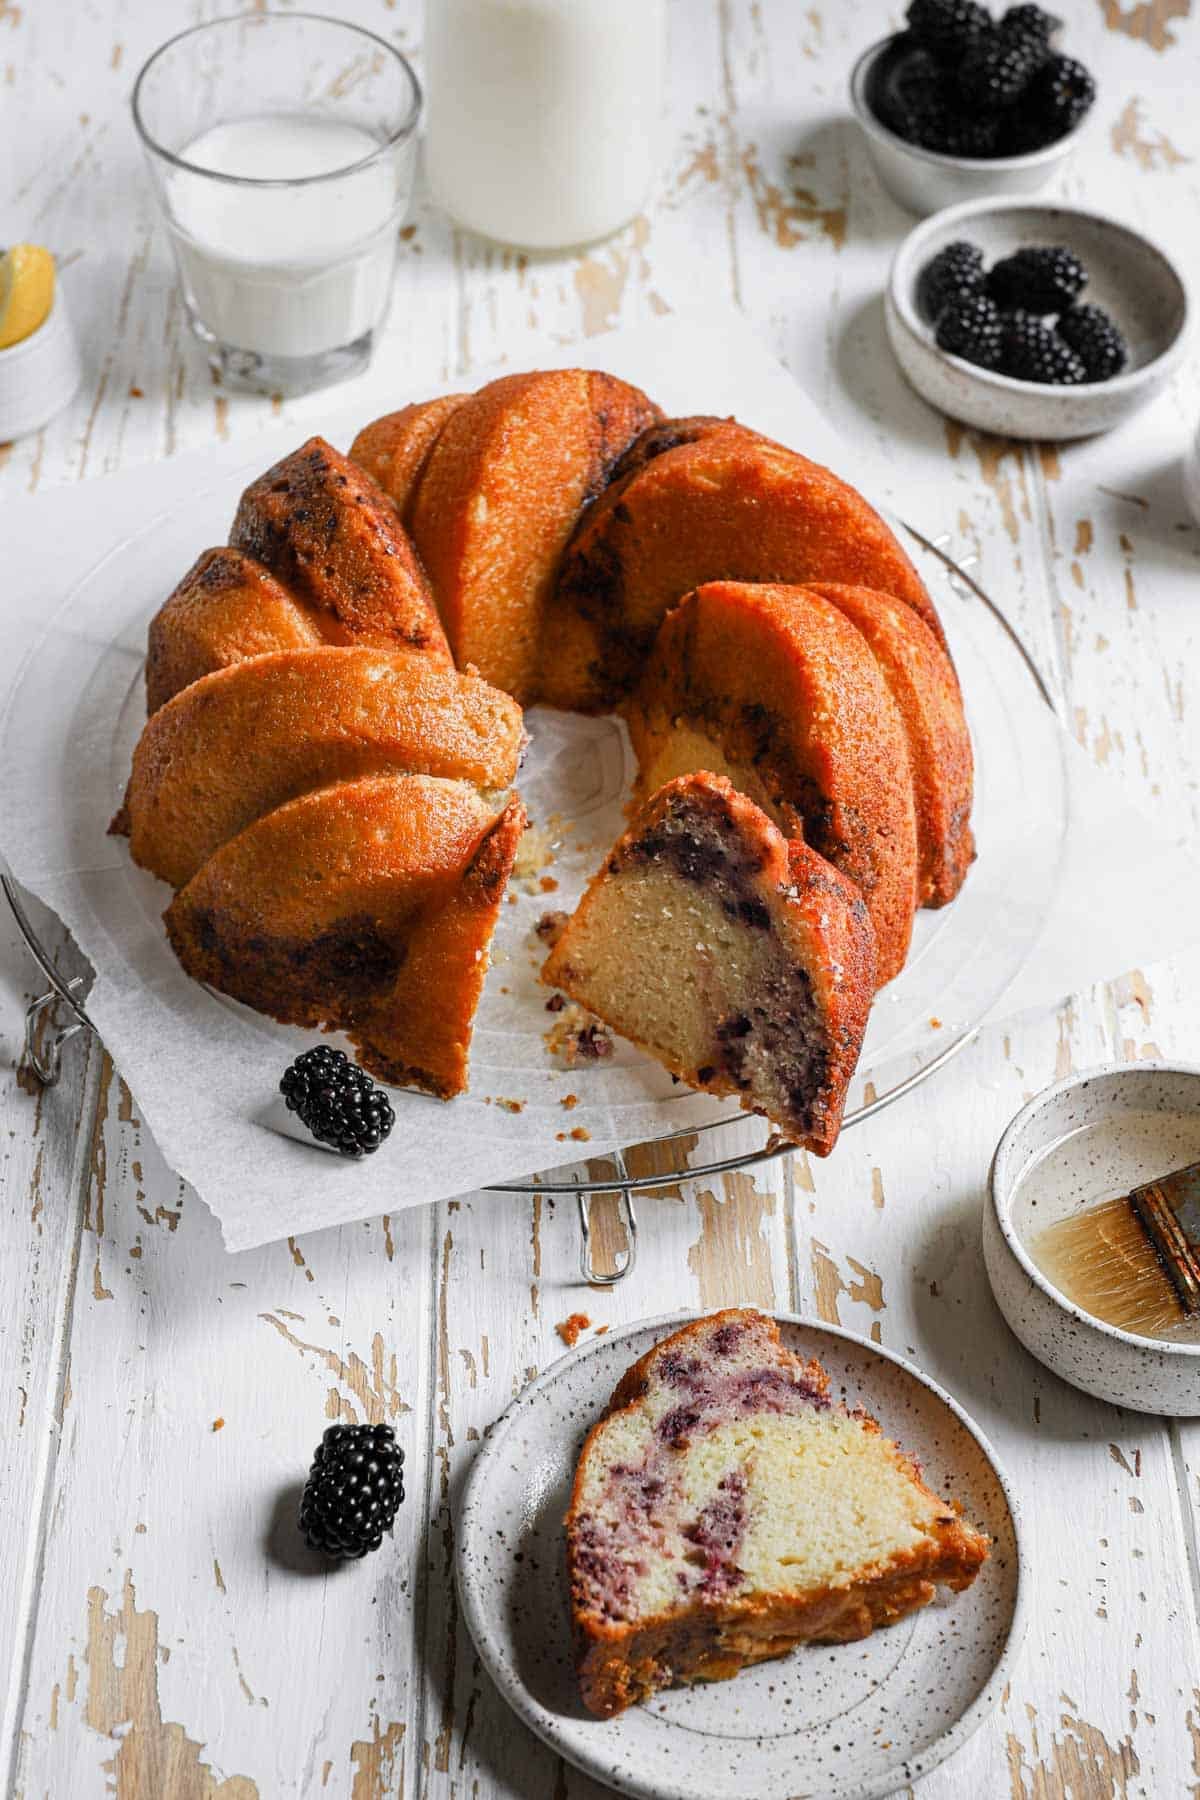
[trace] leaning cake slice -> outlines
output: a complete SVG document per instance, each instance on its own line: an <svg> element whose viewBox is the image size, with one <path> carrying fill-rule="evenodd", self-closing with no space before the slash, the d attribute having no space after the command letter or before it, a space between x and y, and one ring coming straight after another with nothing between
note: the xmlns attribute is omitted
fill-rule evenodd
<svg viewBox="0 0 1200 1800"><path fill-rule="evenodd" d="M739 1098L744 1108L764 1114L786 1137L824 1156L836 1142L848 1085L858 1057L875 987L875 936L864 901L852 883L799 840L788 841L762 810L721 776L699 771L670 781L648 800L593 880L542 970L543 983L560 988L693 1087Z"/></svg>
<svg viewBox="0 0 1200 1800"><path fill-rule="evenodd" d="M832 1403L824 1369L786 1350L774 1321L752 1310L729 1310L692 1323L661 1342L627 1371L580 1456L566 1525L573 1634L582 1699L591 1712L608 1718L666 1686L732 1677L748 1664L784 1655L800 1643L849 1643L931 1602L937 1583L959 1591L970 1585L989 1553L989 1540L923 1482L917 1467L868 1415Z"/></svg>

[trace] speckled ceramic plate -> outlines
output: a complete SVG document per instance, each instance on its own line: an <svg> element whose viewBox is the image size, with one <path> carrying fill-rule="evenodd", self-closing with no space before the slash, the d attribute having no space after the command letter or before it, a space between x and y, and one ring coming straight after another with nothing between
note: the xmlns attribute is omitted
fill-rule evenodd
<svg viewBox="0 0 1200 1800"><path fill-rule="evenodd" d="M719 1684L668 1691L608 1722L585 1713L574 1682L566 1607L562 1524L579 1445L626 1368L689 1315L653 1320L591 1341L555 1364L522 1392L491 1431L468 1478L459 1524L457 1574L462 1607L481 1657L505 1699L533 1730L576 1767L627 1794L658 1800L707 1800L726 1793L856 1800L891 1794L944 1760L976 1730L1000 1695L1023 1631L1024 1574L1016 1506L988 1443L952 1399L906 1361L844 1331L778 1313L787 1346L822 1362L840 1399L864 1406L922 1465L932 1487L960 1498L969 1517L995 1539L992 1555L974 1585L859 1643L805 1648Z"/></svg>

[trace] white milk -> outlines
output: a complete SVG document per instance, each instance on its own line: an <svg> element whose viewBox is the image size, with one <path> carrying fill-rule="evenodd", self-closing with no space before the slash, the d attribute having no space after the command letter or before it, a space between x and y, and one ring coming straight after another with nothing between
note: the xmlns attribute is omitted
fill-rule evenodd
<svg viewBox="0 0 1200 1800"><path fill-rule="evenodd" d="M351 344L377 325L385 309L394 266L398 206L408 195L386 155L362 170L303 186L261 187L211 179L176 168L166 177L166 206L185 292L199 323L224 345L273 357L304 358ZM184 161L218 173L292 182L348 168L379 149L378 140L360 127L306 114L280 114L246 119L210 128L179 152Z"/></svg>
<svg viewBox="0 0 1200 1800"><path fill-rule="evenodd" d="M657 169L665 31L664 0L426 0L426 46L429 94L428 163L431 186L438 201L464 225L492 237L537 249L571 245L608 235L636 213L646 199Z"/></svg>

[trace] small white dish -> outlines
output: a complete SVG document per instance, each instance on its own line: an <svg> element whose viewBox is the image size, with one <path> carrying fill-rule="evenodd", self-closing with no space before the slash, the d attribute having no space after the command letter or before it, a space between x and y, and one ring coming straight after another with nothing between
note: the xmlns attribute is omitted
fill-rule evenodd
<svg viewBox="0 0 1200 1800"><path fill-rule="evenodd" d="M952 207L916 227L901 244L893 261L885 297L885 321L890 344L907 379L920 395L943 412L981 430L1027 439L1066 440L1091 435L1122 423L1160 393L1186 351L1191 304L1184 276L1165 251L1134 228L1106 215L1071 207L997 198ZM978 244L988 265L1024 246L1062 244L1079 254L1090 275L1082 300L1099 304L1115 318L1130 346L1130 364L1124 372L1106 381L1066 388L1027 382L974 365L937 347L933 325L919 312L916 287L922 269L941 249L959 239Z"/></svg>
<svg viewBox="0 0 1200 1800"><path fill-rule="evenodd" d="M0 443L38 431L69 403L79 386L83 374L78 347L61 283L56 282L54 300L49 314L37 331L0 352Z"/></svg>
<svg viewBox="0 0 1200 1800"><path fill-rule="evenodd" d="M1138 1336L1094 1318L1059 1291L1037 1265L1029 1248L1040 1232L1063 1219L1200 1158L1200 1066L1147 1062L1101 1068L1072 1076L1035 1096L1009 1124L994 1155L983 1225L984 1260L995 1298L1012 1331L1033 1356L1074 1386L1111 1403L1142 1411L1181 1416L1200 1415L1200 1341L1165 1341ZM1057 1149L1059 1158L1052 1197L1027 1180L1034 1165Z"/></svg>
<svg viewBox="0 0 1200 1800"><path fill-rule="evenodd" d="M895 40L895 34L873 44L858 58L851 75L850 89L852 106L865 135L869 157L886 191L904 208L922 217L959 203L1003 194L1009 196L1036 191L1064 169L1089 123L1087 117L1054 143L1021 155L983 159L948 156L910 144L887 127L873 110L869 98L878 65Z"/></svg>
<svg viewBox="0 0 1200 1800"><path fill-rule="evenodd" d="M667 1691L607 1722L590 1716L580 1704L573 1669L566 1599L563 1522L576 1460L587 1428L601 1415L623 1370L690 1315L655 1319L589 1341L551 1366L521 1393L488 1434L468 1479L456 1535L458 1588L464 1615L483 1661L505 1700L531 1728L574 1766L624 1793L659 1800L710 1800L713 1795L817 1794L829 1800L871 1800L914 1782L964 1743L995 1705L1009 1676L1023 1631L1027 1580L1014 1501L989 1445L954 1401L911 1364L851 1333L777 1313L787 1347L823 1362L838 1398L866 1407L922 1463L931 1486L960 1498L970 1518L994 1537L992 1555L971 1587L855 1644L806 1647L723 1682Z"/></svg>

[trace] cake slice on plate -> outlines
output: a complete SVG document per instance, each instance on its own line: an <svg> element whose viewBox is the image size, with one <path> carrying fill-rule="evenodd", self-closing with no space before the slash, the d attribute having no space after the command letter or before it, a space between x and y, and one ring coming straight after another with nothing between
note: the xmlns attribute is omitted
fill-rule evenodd
<svg viewBox="0 0 1200 1800"><path fill-rule="evenodd" d="M689 1324L661 1342L627 1371L580 1456L566 1525L571 1613L582 1699L591 1712L608 1718L666 1686L732 1677L746 1665L785 1654L799 1644L851 1642L931 1602L938 1583L959 1591L970 1585L989 1553L989 1540L923 1482L919 1469L868 1415L833 1403L825 1370L785 1349L775 1322L752 1310L729 1310Z"/></svg>
<svg viewBox="0 0 1200 1800"><path fill-rule="evenodd" d="M848 1084L857 1060L875 987L875 936L863 898L851 882L798 839L789 842L761 809L720 776L698 771L669 782L648 800L593 880L546 962L541 980L566 992L693 1087L740 1098L744 1108L765 1114L788 1138L825 1156L836 1142Z"/></svg>

